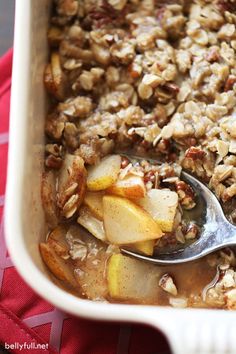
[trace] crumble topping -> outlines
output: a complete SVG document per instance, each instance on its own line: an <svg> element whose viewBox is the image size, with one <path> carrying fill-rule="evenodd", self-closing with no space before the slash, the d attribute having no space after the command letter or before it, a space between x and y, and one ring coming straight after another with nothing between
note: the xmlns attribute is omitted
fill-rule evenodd
<svg viewBox="0 0 236 354"><path fill-rule="evenodd" d="M125 191L127 180L138 188L139 198L147 197L154 190L176 193L178 201L172 222L163 232L162 237L155 240L155 247L163 247L195 241L201 232L197 221L185 219L183 212L197 208L196 196L191 187L181 179L182 167L206 182L220 200L230 221L236 221L235 203L236 187L236 0L214 0L178 0L161 1L153 0L103 0L95 1L55 0L48 36L51 52L50 58L45 70L44 81L52 103L46 119L45 130L47 140L45 148L45 170L42 183L42 197L47 221L51 229L64 222L73 223L79 215L78 222L100 240L106 239L99 207L96 214L91 213L86 184L88 170L102 163L107 156L121 155L120 164L114 179L114 171L107 174L114 181L108 186L103 179L104 186L98 191L100 200L110 187L115 195ZM232 250L219 252L207 258L207 267L217 270L214 284L204 290L202 298L181 292L179 282L174 283L169 273L161 276L154 282L171 295L167 303L174 307L199 306L222 307L232 309L236 307L235 257ZM85 266L92 248L83 241L70 246L69 256L73 262L78 262L76 276L87 279L82 293L93 299L106 299L106 292L103 282L97 288L103 290L90 293L89 288L92 282ZM102 244L98 258L92 257L94 267L101 263L104 269L109 254L118 253L104 251ZM124 153L142 156L141 160L135 161L126 157ZM160 164L149 163L148 157L154 157Z"/></svg>

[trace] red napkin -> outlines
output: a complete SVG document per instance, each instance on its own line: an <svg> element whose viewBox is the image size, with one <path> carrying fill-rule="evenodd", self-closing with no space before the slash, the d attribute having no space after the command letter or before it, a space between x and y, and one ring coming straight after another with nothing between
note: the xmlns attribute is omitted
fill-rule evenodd
<svg viewBox="0 0 236 354"><path fill-rule="evenodd" d="M21 353L54 354L58 353L67 354L164 354L170 353L164 337L156 330L143 326L129 325L90 321L69 316L54 307L36 295L23 281L15 269L7 252L4 240L3 222L1 222L0 235L0 344L11 353ZM12 50L0 59L0 220L2 220L6 174L8 139L8 125L11 79Z"/></svg>

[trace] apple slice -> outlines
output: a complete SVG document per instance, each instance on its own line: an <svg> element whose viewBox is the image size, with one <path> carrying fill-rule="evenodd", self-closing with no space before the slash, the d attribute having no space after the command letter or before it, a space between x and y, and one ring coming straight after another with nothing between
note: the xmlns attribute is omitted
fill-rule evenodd
<svg viewBox="0 0 236 354"><path fill-rule="evenodd" d="M170 190L151 189L147 194L145 198L139 200L138 203L141 206L149 213L158 224L163 232L171 232L173 228L176 211L178 204L178 197L177 193Z"/></svg>
<svg viewBox="0 0 236 354"><path fill-rule="evenodd" d="M136 251L142 254L149 255L153 255L155 243L155 240L147 240L149 241L144 241L135 243L128 245L128 248L132 250Z"/></svg>
<svg viewBox="0 0 236 354"><path fill-rule="evenodd" d="M101 191L102 192L91 192L87 191L85 195L84 202L84 203L94 215L94 216L100 220L103 220L103 206L102 199L104 195L105 194Z"/></svg>
<svg viewBox="0 0 236 354"><path fill-rule="evenodd" d="M160 238L163 235L161 230L158 225L148 213L138 206L129 200L121 197L107 195L103 197L104 219L104 224L107 238L110 243L120 245L128 244L133 243Z"/></svg>
<svg viewBox="0 0 236 354"><path fill-rule="evenodd" d="M48 244L53 248L57 255L63 258L64 259L68 259L69 257L69 253L70 249L69 244L68 244L66 239L67 227L63 225L64 226L61 225L57 227L48 235L47 241L47 245Z"/></svg>
<svg viewBox="0 0 236 354"><path fill-rule="evenodd" d="M78 288L78 285L73 274L73 269L70 260L66 260L61 257L57 254L53 245L49 243L40 243L39 247L42 258L45 263L54 276L60 280L65 282L68 285L74 288Z"/></svg>
<svg viewBox="0 0 236 354"><path fill-rule="evenodd" d="M77 220L77 222L90 232L90 233L98 239L102 241L106 241L106 235L104 229L103 222L95 217L87 207L84 206L80 208L79 213L80 214Z"/></svg>
<svg viewBox="0 0 236 354"><path fill-rule="evenodd" d="M121 156L117 155L111 155L102 159L99 164L88 168L88 173L87 184L88 190L93 191L97 191L104 190L108 188L113 184L116 182L120 170L121 162Z"/></svg>
<svg viewBox="0 0 236 354"><path fill-rule="evenodd" d="M126 301L131 300L139 302L152 303L157 302L158 298L159 289L158 288L158 282L160 275L160 271L158 267L154 265L149 264L121 254L116 254L111 256L108 262L107 273L108 288L110 296L114 299L118 300L122 300Z"/></svg>
<svg viewBox="0 0 236 354"><path fill-rule="evenodd" d="M113 194L131 199L135 199L144 198L146 194L146 190L144 182L142 177L138 176L130 175L123 179L118 179L115 184L114 184L106 190L108 193Z"/></svg>

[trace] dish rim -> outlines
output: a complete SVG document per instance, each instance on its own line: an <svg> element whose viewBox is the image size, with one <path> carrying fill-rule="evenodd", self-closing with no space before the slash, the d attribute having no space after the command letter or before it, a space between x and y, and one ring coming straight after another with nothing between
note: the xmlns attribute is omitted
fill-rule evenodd
<svg viewBox="0 0 236 354"><path fill-rule="evenodd" d="M60 288L44 276L34 263L26 248L23 233L21 213L21 203L24 175L23 166L24 168L27 153L26 146L27 124L26 120L27 114L27 102L29 91L30 73L28 69L30 62L30 38L31 8L32 4L31 0L25 0L23 8L20 0L16 0L15 33L12 83L11 106L9 138L8 166L6 196L4 219L5 234L7 246L14 265L21 276L32 289L43 298L62 310L73 315L96 320L105 320L127 322L145 323L156 327L163 332L168 338L172 348L177 354L177 350L173 343L176 343L176 336L179 331L177 322L186 323L195 318L197 323L201 320L208 321L211 327L215 325L215 320L227 322L227 326L234 321L234 317L232 313L223 310L201 309L179 309L168 307L140 305L101 303L79 298Z"/></svg>

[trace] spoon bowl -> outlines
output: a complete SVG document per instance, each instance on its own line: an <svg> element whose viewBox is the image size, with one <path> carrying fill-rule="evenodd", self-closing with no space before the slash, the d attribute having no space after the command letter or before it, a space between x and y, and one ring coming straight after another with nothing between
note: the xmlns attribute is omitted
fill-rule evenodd
<svg viewBox="0 0 236 354"><path fill-rule="evenodd" d="M196 241L170 252L156 253L152 256L148 256L142 255L128 249L122 248L122 252L133 257L160 265L170 265L193 261L213 252L225 247L236 245L236 227L229 222L225 216L222 208L218 200L211 190L203 183L190 174L184 171L182 171L181 177L192 187L196 194L201 208L199 217L201 225L201 232L200 236ZM157 163L159 162L152 159L151 162ZM135 156L134 159L140 159Z"/></svg>

